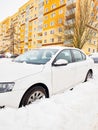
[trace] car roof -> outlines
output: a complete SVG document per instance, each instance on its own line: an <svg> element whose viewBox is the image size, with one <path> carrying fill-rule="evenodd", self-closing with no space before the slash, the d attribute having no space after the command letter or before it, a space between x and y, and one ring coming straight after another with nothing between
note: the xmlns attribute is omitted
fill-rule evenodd
<svg viewBox="0 0 98 130"><path fill-rule="evenodd" d="M56 49L60 50L67 49L72 49L79 50L85 54L86 53L82 50L78 48L73 47L69 47L59 46L44 46L38 49Z"/></svg>

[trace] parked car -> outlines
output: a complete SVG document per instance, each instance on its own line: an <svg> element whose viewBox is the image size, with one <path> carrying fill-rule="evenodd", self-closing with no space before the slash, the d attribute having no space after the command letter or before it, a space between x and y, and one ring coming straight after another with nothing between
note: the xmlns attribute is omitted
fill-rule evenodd
<svg viewBox="0 0 98 130"><path fill-rule="evenodd" d="M93 53L89 55L94 61L94 63L98 63L98 53L96 52L97 53Z"/></svg>
<svg viewBox="0 0 98 130"><path fill-rule="evenodd" d="M94 64L92 59L84 54L81 50L75 48L59 47L43 47L45 48L35 49L31 50L19 56L12 62L10 62L6 63L6 67L3 66L5 66L5 62L0 64L0 106L1 106L22 107L42 98L48 98L52 95L63 92L67 89L71 89L72 88L77 84L86 81L90 78L92 78L93 72L93 66Z"/></svg>
<svg viewBox="0 0 98 130"><path fill-rule="evenodd" d="M0 58L5 58L5 55L4 54L0 54Z"/></svg>

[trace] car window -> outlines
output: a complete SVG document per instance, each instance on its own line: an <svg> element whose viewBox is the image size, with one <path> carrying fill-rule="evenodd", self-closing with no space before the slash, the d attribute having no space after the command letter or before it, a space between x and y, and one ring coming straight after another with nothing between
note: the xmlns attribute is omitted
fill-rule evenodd
<svg viewBox="0 0 98 130"><path fill-rule="evenodd" d="M64 59L68 61L68 63L71 63L72 61L71 51L67 49L65 50L64 50L57 55L56 60L60 59Z"/></svg>
<svg viewBox="0 0 98 130"><path fill-rule="evenodd" d="M75 62L78 62L83 60L83 58L81 52L77 50L72 50Z"/></svg>
<svg viewBox="0 0 98 130"><path fill-rule="evenodd" d="M83 60L86 60L86 55L82 53L81 52Z"/></svg>
<svg viewBox="0 0 98 130"><path fill-rule="evenodd" d="M46 64L50 59L51 61L52 56L56 54L55 53L59 50L55 49L35 49L30 51L29 51L17 57L14 61L14 62L18 62L21 63L25 62L29 64Z"/></svg>

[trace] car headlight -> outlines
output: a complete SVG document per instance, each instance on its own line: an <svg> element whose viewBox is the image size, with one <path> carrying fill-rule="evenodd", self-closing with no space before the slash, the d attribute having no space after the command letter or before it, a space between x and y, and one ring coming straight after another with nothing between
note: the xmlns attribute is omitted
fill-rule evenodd
<svg viewBox="0 0 98 130"><path fill-rule="evenodd" d="M0 83L0 93L8 92L12 91L13 88L15 83L13 82L6 82L8 83L4 82L6 83Z"/></svg>

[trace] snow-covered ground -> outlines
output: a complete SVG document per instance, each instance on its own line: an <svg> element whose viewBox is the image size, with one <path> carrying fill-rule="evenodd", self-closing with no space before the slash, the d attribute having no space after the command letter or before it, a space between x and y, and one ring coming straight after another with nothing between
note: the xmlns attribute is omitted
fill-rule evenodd
<svg viewBox="0 0 98 130"><path fill-rule="evenodd" d="M49 99L44 99L41 101L28 106L24 108L17 109L9 108L5 108L0 110L0 130L98 130L98 65L95 65L94 74L94 79L92 79L89 81L85 83L82 83L76 86L72 91L68 90L61 94L60 94L53 96Z"/></svg>

